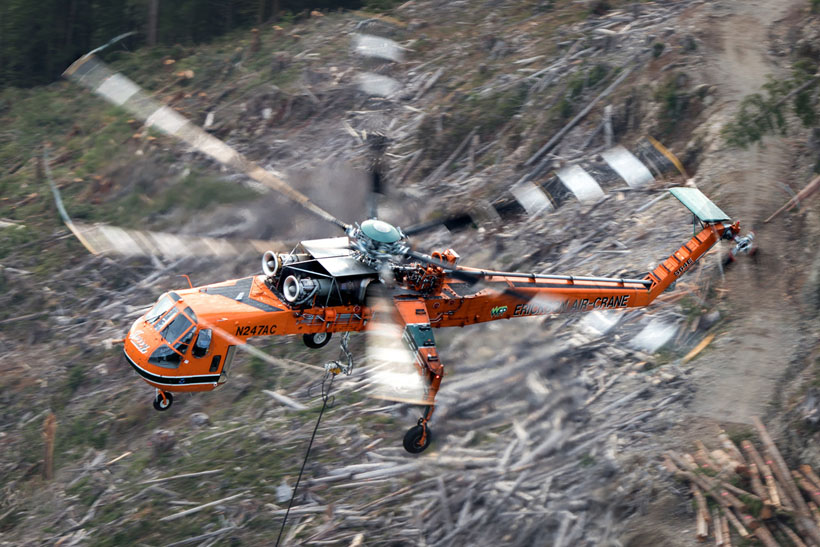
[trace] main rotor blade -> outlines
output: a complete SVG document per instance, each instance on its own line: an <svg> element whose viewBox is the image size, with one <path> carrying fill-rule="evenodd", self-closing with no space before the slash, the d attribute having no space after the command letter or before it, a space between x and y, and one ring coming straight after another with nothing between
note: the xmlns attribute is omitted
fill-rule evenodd
<svg viewBox="0 0 820 547"><path fill-rule="evenodd" d="M218 238L172 234L173 233L126 229L106 224L88 224L72 222L74 229L82 235L81 241L92 254L132 256L157 256L165 258L202 257L208 256L221 257L230 257L250 253L262 253L271 249L284 249L285 245L280 242Z"/></svg>
<svg viewBox="0 0 820 547"><path fill-rule="evenodd" d="M379 284L368 291L367 304L373 311L373 316L366 331L366 357L370 396L384 400L420 405L429 404L427 397L428 386L420 373L416 364L416 358L403 340L404 328L395 318L396 309L393 300L388 296L386 288Z"/></svg>
<svg viewBox="0 0 820 547"><path fill-rule="evenodd" d="M221 257L236 256L250 252L264 252L270 249L281 249L286 247L283 243L269 241L216 238L127 229L99 223L92 225L72 221L64 206L60 192L53 178L49 162L48 148L46 145L43 156L43 167L53 195L57 209L65 225L91 254L134 256L159 256L165 258L175 258L212 256Z"/></svg>
<svg viewBox="0 0 820 547"><path fill-rule="evenodd" d="M475 226L475 219L468 213L460 213L446 217L418 224L402 230L406 236L411 236L420 234L437 228L442 226L451 231L456 230L468 226Z"/></svg>
<svg viewBox="0 0 820 547"><path fill-rule="evenodd" d="M75 61L63 74L67 78L80 84L114 104L124 108L144 122L149 127L155 127L179 139L223 164L240 171L257 181L278 192L317 216L346 230L348 225L314 203L305 195L293 188L280 178L253 162L224 142L206 132L168 106L161 104L131 80L119 73L115 72L93 55L88 54Z"/></svg>
<svg viewBox="0 0 820 547"><path fill-rule="evenodd" d="M378 164L369 171L370 181L370 188L369 199L370 203L369 210L369 218L378 219L378 205L379 195L384 195L383 186L383 181Z"/></svg>

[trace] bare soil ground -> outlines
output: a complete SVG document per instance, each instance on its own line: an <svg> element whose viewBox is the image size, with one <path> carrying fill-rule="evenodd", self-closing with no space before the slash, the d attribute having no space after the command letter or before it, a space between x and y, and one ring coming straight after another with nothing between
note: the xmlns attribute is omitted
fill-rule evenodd
<svg viewBox="0 0 820 547"><path fill-rule="evenodd" d="M697 172L696 183L747 230L753 230L760 250L756 258L738 261L716 287L725 322L711 346L693 361L692 382L696 389L692 403L683 411L689 416L669 431L669 444L690 448L695 439L712 439L721 428L736 432L746 431L754 415L775 421L782 409L783 391L802 367L806 354L816 342L806 325L816 313L809 303L801 302L802 288L816 251L817 229L816 216L804 221L782 216L765 225L764 220L789 198L783 184L795 190L805 184L811 175L797 165L796 139L777 136L744 150L725 148L719 137L712 139ZM757 0L753 1L727 1L705 4L695 10L690 21L704 39L706 64L702 69L703 80L717 88L718 101L704 125L711 126L711 134L731 117L743 96L759 91L769 75L776 77L788 75L788 65L773 51L772 39L787 34L789 26L807 8L803 1ZM693 520L681 496L660 494L627 539L630 545L695 545Z"/></svg>
<svg viewBox="0 0 820 547"><path fill-rule="evenodd" d="M727 303L731 311L729 329L717 339L713 349L695 361L697 393L691 409L695 415L723 422L749 423L752 416L765 414L777 381L784 372L801 340L799 325L802 311L792 300L795 287L807 265L798 258L808 234L785 229L783 217L770 224L762 222L788 198L778 187L778 182L798 179L793 171L790 143L786 138L774 137L747 150L723 149L708 155L698 170L702 188L719 197L719 203L747 229L754 229L761 251L758 262L743 261L726 279ZM800 1L758 0L751 2L732 1L703 6L700 14L707 33L716 37L720 47L715 49L705 70L708 81L718 87L723 101L717 107L715 117L729 117L744 95L760 90L768 75L781 75L788 70L770 54L770 34L793 9L806 6Z"/></svg>

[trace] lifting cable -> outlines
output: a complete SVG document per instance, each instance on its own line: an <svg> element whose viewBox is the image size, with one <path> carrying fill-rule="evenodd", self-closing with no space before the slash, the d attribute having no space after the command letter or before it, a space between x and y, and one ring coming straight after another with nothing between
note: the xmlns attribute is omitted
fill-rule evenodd
<svg viewBox="0 0 820 547"><path fill-rule="evenodd" d="M330 399L330 394L336 375L334 371L328 371L325 376L322 382L322 391L321 396L323 400L323 404L310 439L304 459L295 484L293 490L291 498L284 517L276 543L276 547L279 546L283 532L285 528L290 511L293 504L302 475L309 457L310 451L324 412ZM330 381L328 383L328 377L330 377Z"/></svg>

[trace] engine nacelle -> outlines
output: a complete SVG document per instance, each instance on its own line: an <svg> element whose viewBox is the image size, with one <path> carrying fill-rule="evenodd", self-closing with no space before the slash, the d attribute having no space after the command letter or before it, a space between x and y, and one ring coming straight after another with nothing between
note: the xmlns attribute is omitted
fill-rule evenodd
<svg viewBox="0 0 820 547"><path fill-rule="evenodd" d="M270 250L269 250L264 253L262 260L262 267L264 274L268 277L276 277L284 265L311 259L310 255L304 254L276 253Z"/></svg>
<svg viewBox="0 0 820 547"><path fill-rule="evenodd" d="M282 292L286 300L291 303L301 303L309 298L317 296L322 297L329 295L333 283L331 279L306 277L298 278L294 275L290 275L285 279Z"/></svg>
<svg viewBox="0 0 820 547"><path fill-rule="evenodd" d="M285 300L291 304L303 304L312 298L328 299L336 304L364 304L366 290L374 278L362 278L339 282L331 278L290 275L285 278L281 289Z"/></svg>

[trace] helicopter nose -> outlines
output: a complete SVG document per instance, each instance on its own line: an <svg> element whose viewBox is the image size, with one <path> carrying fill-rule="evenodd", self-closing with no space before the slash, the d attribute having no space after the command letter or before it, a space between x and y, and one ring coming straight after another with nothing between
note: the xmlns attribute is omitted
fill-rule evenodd
<svg viewBox="0 0 820 547"><path fill-rule="evenodd" d="M150 347L144 336L145 332L144 329L145 323L141 317L132 324L128 335L127 340L130 341L134 348L142 354L147 354Z"/></svg>

